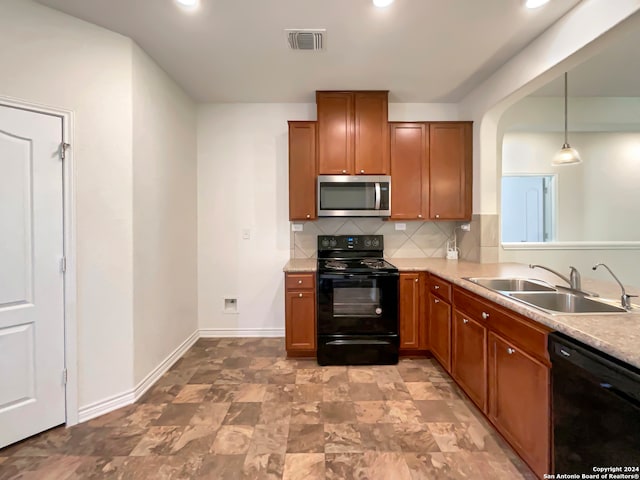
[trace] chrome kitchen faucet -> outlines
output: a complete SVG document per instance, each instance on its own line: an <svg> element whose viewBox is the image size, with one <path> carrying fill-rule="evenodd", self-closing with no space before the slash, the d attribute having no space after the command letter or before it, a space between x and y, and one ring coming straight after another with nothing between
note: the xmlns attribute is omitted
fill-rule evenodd
<svg viewBox="0 0 640 480"><path fill-rule="evenodd" d="M607 265L603 263L598 263L591 268L595 270L600 266L605 267L620 286L622 291L621 298L621 306L627 310L631 310L632 306L630 302L630 298L634 297L638 297L638 295L633 295L627 294L624 285Z"/></svg>
<svg viewBox="0 0 640 480"><path fill-rule="evenodd" d="M578 271L574 266L570 266L570 276L569 278L555 271L550 268L540 265L530 264L529 268L533 269L536 268L540 268L548 271L554 274L569 284L571 289L574 290L581 291L581 279L580 275Z"/></svg>

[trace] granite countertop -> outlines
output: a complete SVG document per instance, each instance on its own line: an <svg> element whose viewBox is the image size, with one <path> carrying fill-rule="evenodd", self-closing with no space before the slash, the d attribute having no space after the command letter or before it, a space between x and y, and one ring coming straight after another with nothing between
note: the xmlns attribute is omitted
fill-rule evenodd
<svg viewBox="0 0 640 480"><path fill-rule="evenodd" d="M554 275L541 269L532 270L523 264L505 263L483 264L459 260L453 261L440 258L388 258L387 260L402 272L427 271L439 276L448 281L557 331L561 332L628 363L640 368L640 307L631 313L613 314L552 315L514 300L464 279L466 277L511 277L532 278L546 281L553 285L564 283ZM620 290L617 284L583 278L582 285L583 290L597 293L604 299L610 299L619 304ZM290 273L316 271L316 259L291 259L285 266L283 270Z"/></svg>
<svg viewBox="0 0 640 480"><path fill-rule="evenodd" d="M289 260L282 270L287 273L311 272L315 272L317 269L317 259L313 258L305 258L295 259L295 258Z"/></svg>
<svg viewBox="0 0 640 480"><path fill-rule="evenodd" d="M427 258L405 259L386 259L402 272L417 271L427 271L439 276L448 281L531 319L552 329L563 333L628 363L640 368L640 307L631 313L609 314L552 315L514 300L464 279L464 277L511 277L532 278L546 281L553 285L564 283L554 275L541 269L533 270L522 264L510 263L483 264L458 260L452 261L440 258ZM603 299L611 300L619 306L620 290L618 284L582 278L582 290L598 293Z"/></svg>

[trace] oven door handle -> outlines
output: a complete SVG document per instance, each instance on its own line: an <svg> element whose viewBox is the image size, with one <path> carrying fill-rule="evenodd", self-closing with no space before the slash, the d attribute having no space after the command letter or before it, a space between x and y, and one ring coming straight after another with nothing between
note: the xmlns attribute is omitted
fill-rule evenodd
<svg viewBox="0 0 640 480"><path fill-rule="evenodd" d="M381 189L380 182L375 182L375 204L374 209L376 210L380 210L381 200Z"/></svg>

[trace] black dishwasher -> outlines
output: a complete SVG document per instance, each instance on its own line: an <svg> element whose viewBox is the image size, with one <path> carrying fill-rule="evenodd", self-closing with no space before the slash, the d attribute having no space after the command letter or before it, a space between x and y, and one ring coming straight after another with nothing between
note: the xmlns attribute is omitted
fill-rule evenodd
<svg viewBox="0 0 640 480"><path fill-rule="evenodd" d="M552 385L554 468L555 474L593 474L598 472L597 468L620 467L619 473L633 475L625 478L634 478L640 466L640 369L620 361L602 352L559 333L554 333L549 336L549 351L552 364Z"/></svg>

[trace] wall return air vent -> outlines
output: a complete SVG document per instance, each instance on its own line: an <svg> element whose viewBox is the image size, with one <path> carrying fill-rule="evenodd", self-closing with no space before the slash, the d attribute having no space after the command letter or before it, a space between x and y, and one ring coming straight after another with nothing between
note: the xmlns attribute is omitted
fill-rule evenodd
<svg viewBox="0 0 640 480"><path fill-rule="evenodd" d="M309 50L313 51L325 49L326 35L326 29L286 29L285 33L287 37L289 48L293 50Z"/></svg>

